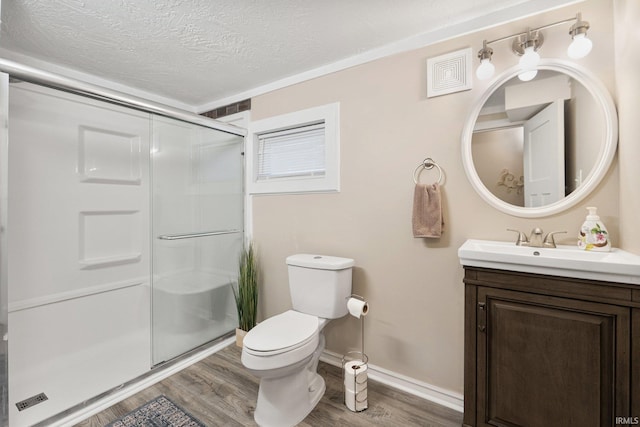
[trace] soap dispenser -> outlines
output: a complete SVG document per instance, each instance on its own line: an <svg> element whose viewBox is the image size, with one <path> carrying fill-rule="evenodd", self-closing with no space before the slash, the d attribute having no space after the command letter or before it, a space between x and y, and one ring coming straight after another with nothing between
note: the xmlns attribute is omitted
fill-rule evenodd
<svg viewBox="0 0 640 427"><path fill-rule="evenodd" d="M610 251L611 246L608 233L597 212L597 207L587 207L588 213L579 233L578 248L587 251L595 251L606 252Z"/></svg>

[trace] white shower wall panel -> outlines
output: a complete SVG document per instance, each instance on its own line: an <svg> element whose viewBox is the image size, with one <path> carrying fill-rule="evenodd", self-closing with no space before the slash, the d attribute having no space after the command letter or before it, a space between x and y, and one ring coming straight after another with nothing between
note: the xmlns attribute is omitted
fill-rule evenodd
<svg viewBox="0 0 640 427"><path fill-rule="evenodd" d="M10 396L10 427L30 426L136 377L150 369L149 322L149 284L144 284L13 312L9 314L10 334L9 382ZM47 395L48 400L23 411L18 411L14 403L42 392Z"/></svg>
<svg viewBox="0 0 640 427"><path fill-rule="evenodd" d="M150 120L148 114L25 83L11 85L9 119L9 208L8 217L10 384L11 426L31 425L148 371L150 367L150 211L149 158ZM16 410L15 403L43 391L50 399L20 412Z"/></svg>
<svg viewBox="0 0 640 427"><path fill-rule="evenodd" d="M10 97L9 157L9 266L9 295L10 309L42 303L48 297L54 300L77 293L86 293L105 286L131 284L149 275L149 189L148 182L149 118L147 114L24 83L11 86Z"/></svg>

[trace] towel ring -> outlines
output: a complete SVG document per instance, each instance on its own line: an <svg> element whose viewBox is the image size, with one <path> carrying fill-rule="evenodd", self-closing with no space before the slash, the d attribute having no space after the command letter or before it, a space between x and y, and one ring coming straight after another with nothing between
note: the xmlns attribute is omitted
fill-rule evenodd
<svg viewBox="0 0 640 427"><path fill-rule="evenodd" d="M414 171L413 176L415 184L418 184L418 180L419 172L421 172L421 168L429 170L435 166L438 170L439 175L438 178L437 183L440 184L442 180L443 174L441 167L434 161L430 158L426 158L420 165L418 165Z"/></svg>

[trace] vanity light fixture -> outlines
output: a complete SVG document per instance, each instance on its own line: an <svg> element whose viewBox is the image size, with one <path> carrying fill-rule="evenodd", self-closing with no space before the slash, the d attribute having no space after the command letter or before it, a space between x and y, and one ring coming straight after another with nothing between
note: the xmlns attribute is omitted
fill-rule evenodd
<svg viewBox="0 0 640 427"><path fill-rule="evenodd" d="M498 42L513 39L512 46L512 50L515 54L520 56L519 65L523 71L518 76L521 80L526 81L533 79L537 73L537 66L540 60L540 56L537 52L542 45L544 40L541 30L573 21L576 21L571 27L569 33L572 37L572 42L568 49L568 56L573 59L581 58L585 56L591 51L592 43L586 36L587 31L590 27L588 22L582 20L581 13L577 13L575 17L521 32L504 37L489 41L483 39L483 47L478 53L480 64L476 71L476 75L481 81L489 78L494 74L495 66L490 62L494 51L487 45Z"/></svg>
<svg viewBox="0 0 640 427"><path fill-rule="evenodd" d="M569 57L573 59L577 59L582 58L589 54L592 48L592 41L586 37L587 31L590 27L588 22L581 20L581 13L577 13L576 22L570 29L569 33L572 37L572 42L568 48L567 52Z"/></svg>
<svg viewBox="0 0 640 427"><path fill-rule="evenodd" d="M519 61L519 65L522 71L518 76L520 80L525 81L532 80L537 74L537 67L540 61L540 56L537 52L543 42L543 36L538 30L532 31L528 29L525 33L515 38L512 47L514 53L521 56Z"/></svg>
<svg viewBox="0 0 640 427"><path fill-rule="evenodd" d="M489 78L493 75L495 71L495 67L490 60L494 50L487 46L487 42L485 39L483 42L483 47L478 54L478 56L480 59L480 64L476 71L476 75L480 80L484 80Z"/></svg>

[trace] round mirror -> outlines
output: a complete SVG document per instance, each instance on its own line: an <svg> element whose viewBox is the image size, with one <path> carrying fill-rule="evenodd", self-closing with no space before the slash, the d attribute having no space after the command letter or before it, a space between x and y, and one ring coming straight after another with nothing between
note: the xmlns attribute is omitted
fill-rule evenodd
<svg viewBox="0 0 640 427"><path fill-rule="evenodd" d="M518 79L519 67L513 67L498 77L474 105L465 123L462 135L462 156L464 168L473 187L486 202L504 212L519 217L542 217L563 211L586 197L600 182L609 168L617 146L617 116L614 103L606 87L587 70L567 61L546 59L541 61L535 79L525 82Z"/></svg>

